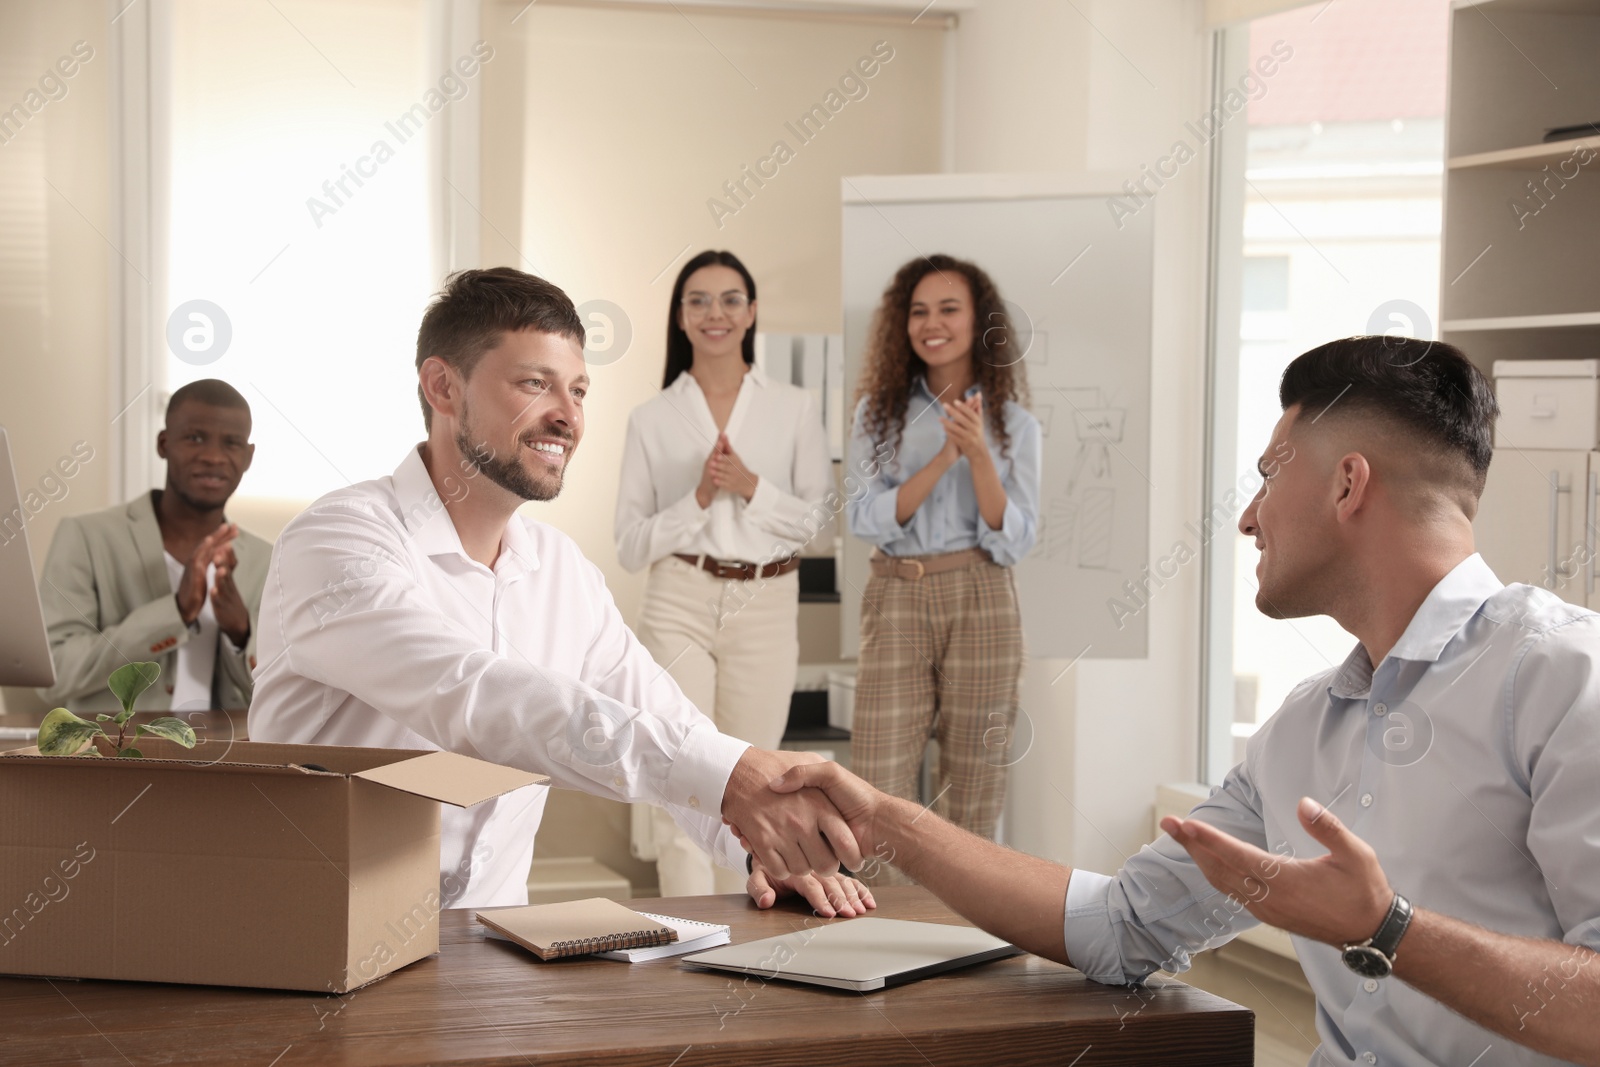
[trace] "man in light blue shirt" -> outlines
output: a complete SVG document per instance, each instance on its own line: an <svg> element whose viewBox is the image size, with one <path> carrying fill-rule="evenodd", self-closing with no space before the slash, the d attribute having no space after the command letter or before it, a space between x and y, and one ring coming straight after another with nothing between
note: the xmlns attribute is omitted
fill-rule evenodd
<svg viewBox="0 0 1600 1067"><path fill-rule="evenodd" d="M1167 836L1139 851L1115 877L1068 869L967 835L905 801L882 796L830 763L791 770L773 788L823 787L851 824L862 850L895 863L983 928L1107 983L1139 982L1157 971L1182 971L1195 951L1216 946L1261 920L1289 931L1317 1000L1318 1064L1485 1067L1600 1061L1600 616L1528 585L1503 586L1474 550L1471 524L1490 459L1495 404L1489 384L1461 353L1449 345L1370 337L1332 342L1302 355L1286 370L1280 391L1284 412L1261 462L1264 485L1239 522L1259 548L1257 607L1278 619L1327 613L1361 640L1341 666L1302 682L1248 744L1245 759L1188 818L1162 820Z"/></svg>

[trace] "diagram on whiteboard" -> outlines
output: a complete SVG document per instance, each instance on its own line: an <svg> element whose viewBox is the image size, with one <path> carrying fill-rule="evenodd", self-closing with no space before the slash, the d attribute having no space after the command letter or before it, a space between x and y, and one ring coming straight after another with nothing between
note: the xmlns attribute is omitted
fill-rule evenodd
<svg viewBox="0 0 1600 1067"><path fill-rule="evenodd" d="M1127 411L1107 404L1099 389L1056 389L1070 410L1076 445L1064 486L1053 494L1047 494L1040 516L1039 551L1055 565L1101 570L1112 567L1112 546L1116 520L1117 492L1111 452L1121 443Z"/></svg>

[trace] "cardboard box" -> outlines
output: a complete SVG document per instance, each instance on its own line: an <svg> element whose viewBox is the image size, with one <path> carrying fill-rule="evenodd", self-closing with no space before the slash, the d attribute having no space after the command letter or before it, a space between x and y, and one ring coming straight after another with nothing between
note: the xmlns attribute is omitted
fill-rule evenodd
<svg viewBox="0 0 1600 1067"><path fill-rule="evenodd" d="M0 754L0 973L346 992L438 951L440 802L467 807L547 778L450 753L219 741L203 742L192 750L147 736L138 742L145 759L39 755L37 747Z"/></svg>

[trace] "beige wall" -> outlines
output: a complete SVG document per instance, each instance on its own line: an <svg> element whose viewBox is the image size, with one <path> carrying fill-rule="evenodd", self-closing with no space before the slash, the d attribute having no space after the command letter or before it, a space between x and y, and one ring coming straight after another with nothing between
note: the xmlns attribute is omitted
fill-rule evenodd
<svg viewBox="0 0 1600 1067"><path fill-rule="evenodd" d="M108 353L108 286L111 225L108 196L109 51L106 42L104 5L94 0L28 0L0 4L0 110L30 103L28 96L80 40L94 53L71 76L45 88L56 95L18 127L11 119L0 139L0 263L0 425L7 429L17 476L26 503L30 489L44 502L27 526L37 568L61 516L107 506L113 462ZM93 450L93 458L63 479L56 465L80 440Z"/></svg>

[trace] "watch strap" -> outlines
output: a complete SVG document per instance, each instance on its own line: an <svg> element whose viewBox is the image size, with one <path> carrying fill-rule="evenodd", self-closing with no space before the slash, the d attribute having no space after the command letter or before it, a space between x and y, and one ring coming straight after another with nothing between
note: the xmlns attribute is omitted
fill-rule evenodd
<svg viewBox="0 0 1600 1067"><path fill-rule="evenodd" d="M1368 942L1371 947L1381 952L1393 962L1398 946L1410 924L1414 910L1408 899L1396 892L1387 915L1377 931Z"/></svg>

